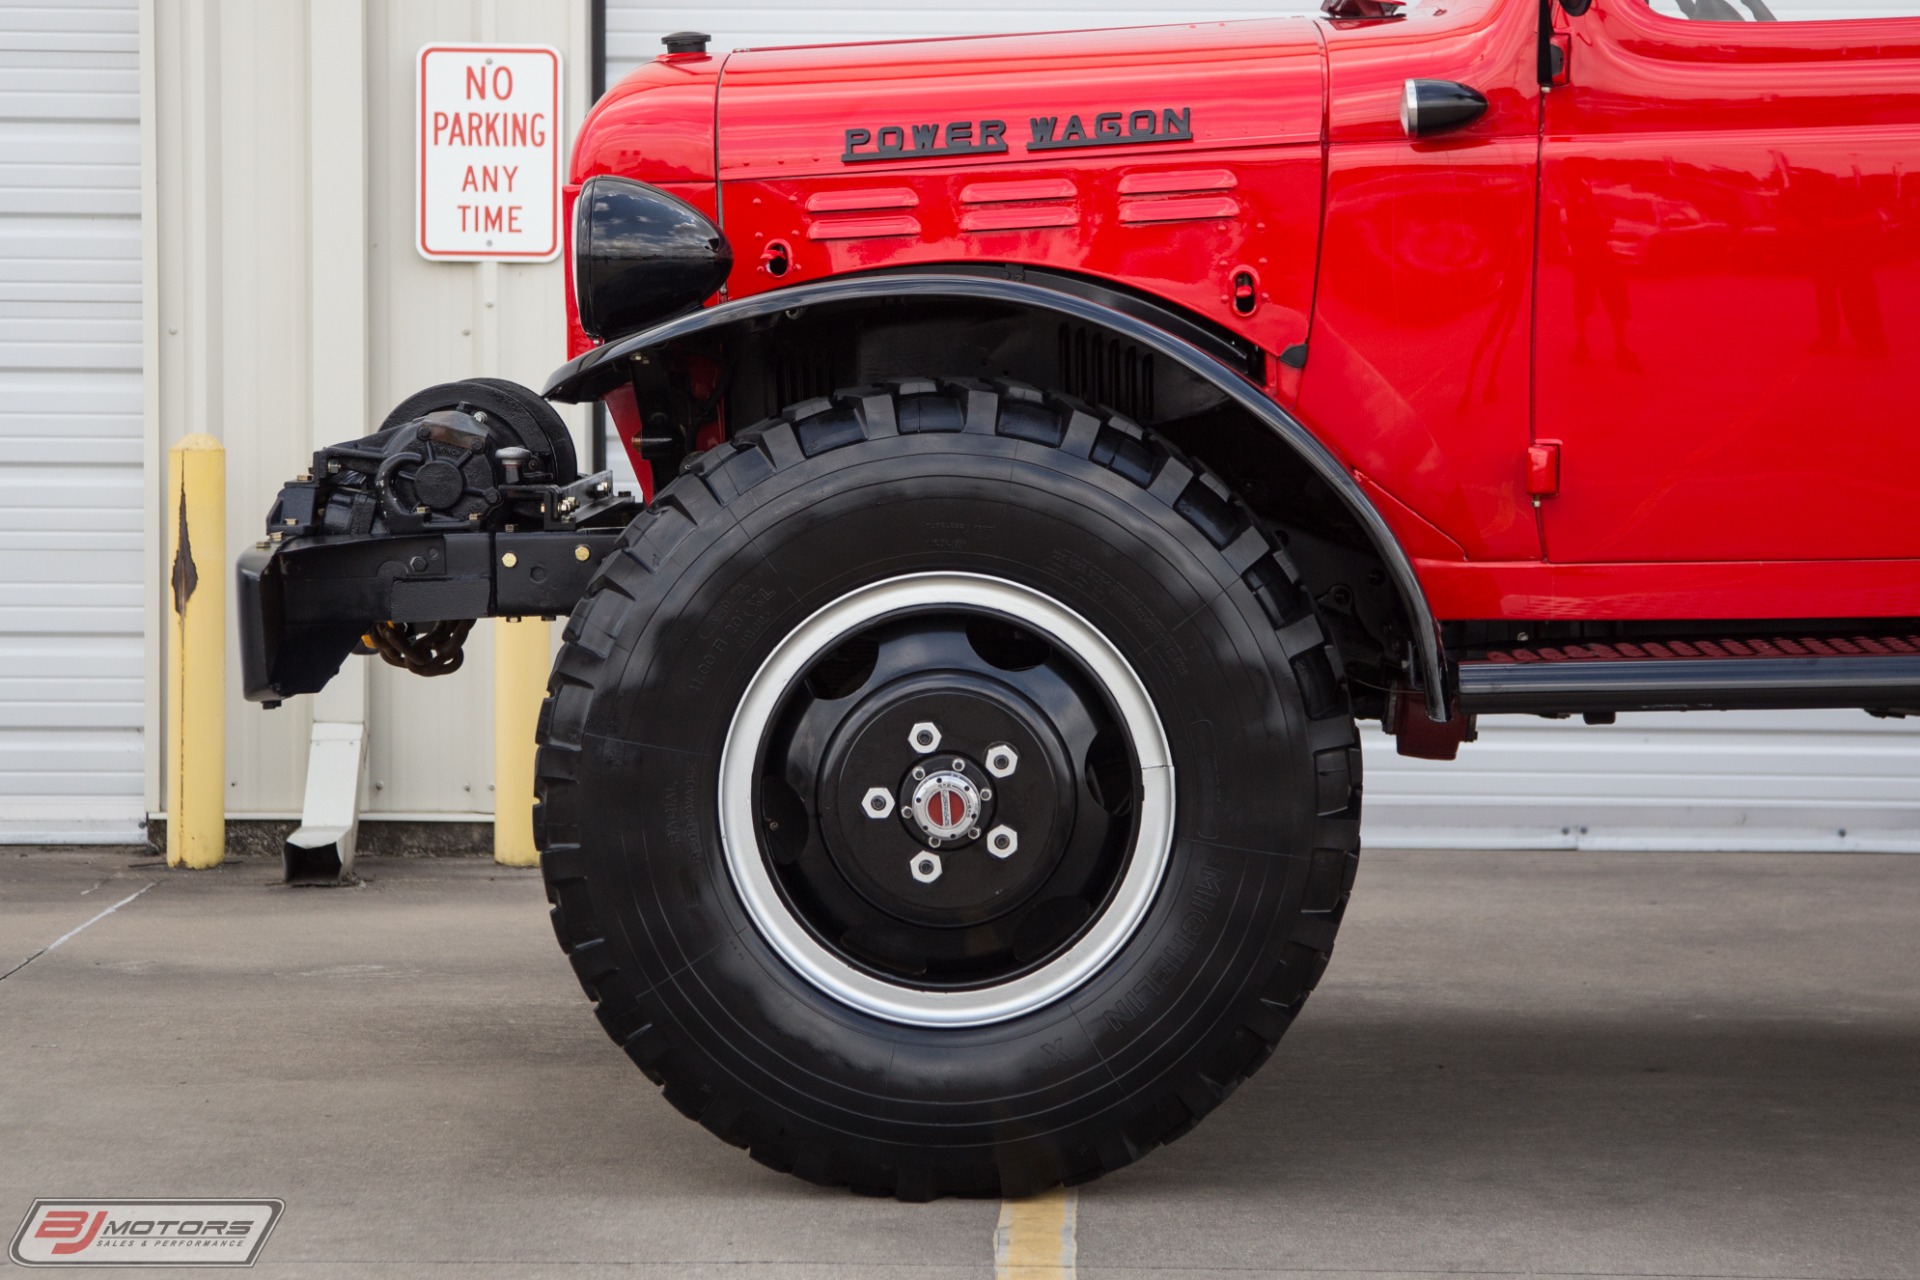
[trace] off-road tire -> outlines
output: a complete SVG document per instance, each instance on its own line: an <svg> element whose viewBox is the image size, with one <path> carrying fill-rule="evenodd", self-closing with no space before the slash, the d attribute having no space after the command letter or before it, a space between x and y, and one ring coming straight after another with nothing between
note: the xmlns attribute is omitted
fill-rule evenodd
<svg viewBox="0 0 1920 1280"><path fill-rule="evenodd" d="M556 934L605 1029L676 1108L763 1163L813 1181L916 1200L945 1195L1012 1196L1093 1178L1185 1133L1266 1060L1323 972L1357 868L1361 756L1340 661L1277 537L1210 475L1151 432L1070 398L1015 385L908 379L802 403L694 458L631 526L571 616L540 719L535 826ZM742 907L719 840L715 764L740 692L777 641L824 604L868 582L924 571L989 573L1043 592L1084 616L1126 655L1154 700L1173 754L1176 804L1171 861L1150 909L1123 949L1077 991L1014 1020L963 1028L900 1025L840 1004L781 962Z"/></svg>

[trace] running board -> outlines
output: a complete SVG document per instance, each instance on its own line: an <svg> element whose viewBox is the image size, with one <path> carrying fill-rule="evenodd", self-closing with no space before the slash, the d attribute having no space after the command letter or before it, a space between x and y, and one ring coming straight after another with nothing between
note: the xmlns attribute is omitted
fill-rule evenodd
<svg viewBox="0 0 1920 1280"><path fill-rule="evenodd" d="M1920 713L1920 635L1831 638L1728 639L1715 641L1575 644L1495 651L1458 662L1460 708L1468 714L1521 713L1550 715L1692 709L1743 710L1847 708Z"/></svg>

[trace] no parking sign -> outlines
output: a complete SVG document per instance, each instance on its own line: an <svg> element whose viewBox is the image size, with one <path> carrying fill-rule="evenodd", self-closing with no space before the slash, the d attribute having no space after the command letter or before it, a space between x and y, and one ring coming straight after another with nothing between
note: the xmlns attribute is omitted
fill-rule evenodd
<svg viewBox="0 0 1920 1280"><path fill-rule="evenodd" d="M558 51L548 46L427 45L418 53L416 144L417 198L416 245L423 257L440 260L548 260L558 255L561 72Z"/></svg>

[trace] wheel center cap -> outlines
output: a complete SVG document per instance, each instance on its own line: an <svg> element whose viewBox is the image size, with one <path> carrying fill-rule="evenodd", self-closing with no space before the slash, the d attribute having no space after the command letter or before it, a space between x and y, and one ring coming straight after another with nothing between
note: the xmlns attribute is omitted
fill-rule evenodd
<svg viewBox="0 0 1920 1280"><path fill-rule="evenodd" d="M908 808L914 821L928 836L945 841L959 837L974 829L980 814L982 802L978 787L963 774L948 769L931 773L915 786Z"/></svg>

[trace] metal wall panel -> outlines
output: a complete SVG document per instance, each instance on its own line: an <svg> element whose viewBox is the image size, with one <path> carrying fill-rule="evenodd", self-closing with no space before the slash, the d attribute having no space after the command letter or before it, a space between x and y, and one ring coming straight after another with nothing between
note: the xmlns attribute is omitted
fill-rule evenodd
<svg viewBox="0 0 1920 1280"><path fill-rule="evenodd" d="M143 517L140 174L138 12L136 0L0 1L0 603L0 841L138 841L143 813Z"/></svg>
<svg viewBox="0 0 1920 1280"><path fill-rule="evenodd" d="M161 126L156 178L160 193L160 304L167 321L162 348L162 450L187 431L212 431L227 447L228 550L232 556L264 535L264 517L282 482L310 466L309 407L311 403L309 345L307 22L301 5L234 5L185 0L169 13L163 5L161 40L178 45L159 68ZM226 760L229 815L242 818L298 816L305 776L311 700L301 697L270 713L241 699L238 656L230 637L227 660ZM357 434L353 424L342 424L342 436Z"/></svg>
<svg viewBox="0 0 1920 1280"><path fill-rule="evenodd" d="M1381 846L1886 850L1920 852L1920 735L1912 721L1877 720L1859 711L1625 714L1611 727L1506 715L1482 720L1480 741L1463 746L1458 762L1415 761L1396 756L1392 741L1371 725L1366 731L1368 840Z"/></svg>
<svg viewBox="0 0 1920 1280"><path fill-rule="evenodd" d="M1873 720L1860 712L1627 716L1610 728L1509 716L1486 720L1480 742L1467 745L1456 763L1401 759L1376 725L1366 727L1368 840L1377 844L1450 846L1920 849L1920 732L1906 722ZM710 32L715 52L738 47L1274 16L1317 11L1317 0L1214 0L1187 6L1160 0L984 0L966 7L929 0L838 0L831 4L714 0L693 5L607 0L608 83L659 52L661 35L685 28ZM1920 0L1768 0L1783 21L1864 14L1920 16Z"/></svg>

